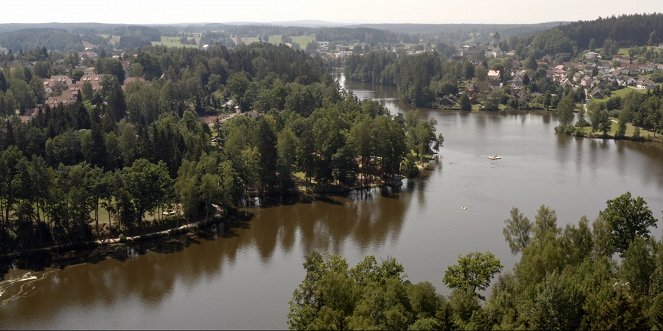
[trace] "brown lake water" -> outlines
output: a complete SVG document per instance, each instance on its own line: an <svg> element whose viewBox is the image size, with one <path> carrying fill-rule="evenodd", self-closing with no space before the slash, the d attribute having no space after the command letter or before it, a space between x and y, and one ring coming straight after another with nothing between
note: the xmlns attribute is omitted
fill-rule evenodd
<svg viewBox="0 0 663 331"><path fill-rule="evenodd" d="M431 281L441 293L449 293L441 281L444 270L463 253L488 250L493 251L507 268L511 268L518 257L511 256L501 231L512 207L519 207L530 219L542 203L556 210L559 224L576 223L583 214L593 220L608 200L628 191L644 198L660 221L663 208L663 148L659 145L618 141L575 138L555 135L556 118L548 113L511 114L444 112L421 110L422 116L435 118L445 138L441 161L425 177L405 182L401 194L384 195L378 190L368 194L250 210L255 215L247 227L234 229L234 235L201 239L176 252L136 254L125 260L114 259L37 272L17 269L9 270L0 284L0 328L73 329L103 328L122 329L184 329L188 328L237 329L282 329L287 327L288 302L294 289L304 277L303 260L313 249L342 254L353 265L368 254L379 258L393 257L404 265L411 281ZM376 98L393 112L413 111L397 100L395 89L347 83L341 78L341 84L362 98ZM491 154L501 154L502 160L491 161L486 157ZM661 228L653 232L660 239Z"/></svg>

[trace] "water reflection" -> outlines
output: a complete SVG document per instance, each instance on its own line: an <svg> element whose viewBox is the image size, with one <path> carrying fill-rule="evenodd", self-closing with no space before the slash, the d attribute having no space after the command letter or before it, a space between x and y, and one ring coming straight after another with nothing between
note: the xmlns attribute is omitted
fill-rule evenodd
<svg viewBox="0 0 663 331"><path fill-rule="evenodd" d="M178 283L186 287L194 287L206 278L221 278L225 267L234 264L240 251L255 250L262 264L270 264L276 250L281 255L293 254L295 247L304 252L323 250L343 255L346 243L351 243L351 248L363 256L368 249L383 245L388 239L394 241L398 240L404 218L413 195L407 192L417 192L417 200L421 205L424 201L425 180L409 181L404 193L382 192L378 189L355 194L355 198L337 197L322 198L313 202L248 210L255 215L251 221L228 231L223 239L215 240L225 233L204 232L193 238L181 238L178 242L157 243L146 254L134 256L123 261L114 259L92 264L83 264L65 268L56 272L45 271L43 279L29 283L33 290L31 294L17 301L6 304L0 312L0 328L16 327L16 317L29 326L29 320L39 320L41 325L47 325L48 316L58 315L58 311L97 306L111 307L128 300L136 299L152 309L157 309L165 299L171 296L173 289ZM173 250L163 246L169 245L188 246L183 250L170 254L153 252ZM54 303L43 298L66 298L67 305ZM291 270L293 278L298 278L301 270Z"/></svg>

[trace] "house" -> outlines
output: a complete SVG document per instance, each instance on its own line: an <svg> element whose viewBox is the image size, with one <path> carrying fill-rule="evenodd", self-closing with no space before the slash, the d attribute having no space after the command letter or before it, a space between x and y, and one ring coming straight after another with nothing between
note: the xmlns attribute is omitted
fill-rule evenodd
<svg viewBox="0 0 663 331"><path fill-rule="evenodd" d="M636 87L636 88L641 89L645 89L650 90L655 89L656 85L651 79L647 78L638 80Z"/></svg>
<svg viewBox="0 0 663 331"><path fill-rule="evenodd" d="M500 71L498 70L492 70L492 69L488 71L488 75L489 80L499 80L500 78Z"/></svg>
<svg viewBox="0 0 663 331"><path fill-rule="evenodd" d="M625 81L627 85L633 86L637 84L637 82L634 78L630 77Z"/></svg>
<svg viewBox="0 0 663 331"><path fill-rule="evenodd" d="M93 91L96 91L101 90L102 85L101 84L103 80L104 75L102 74L84 74L81 78L76 84L78 88L82 89L85 83L88 82L91 84Z"/></svg>
<svg viewBox="0 0 663 331"><path fill-rule="evenodd" d="M523 81L521 80L513 79L508 85L509 88L515 92L517 92L521 91L524 87Z"/></svg>
<svg viewBox="0 0 663 331"><path fill-rule="evenodd" d="M602 96L601 91L598 86L596 87L595 87L588 93L586 94L590 97L595 99L597 98L601 98Z"/></svg>
<svg viewBox="0 0 663 331"><path fill-rule="evenodd" d="M319 41L315 43L317 43L317 47L319 51L325 52L329 50L329 41Z"/></svg>
<svg viewBox="0 0 663 331"><path fill-rule="evenodd" d="M45 104L51 108L55 108L60 105L67 106L72 105L77 102L78 98L79 91L74 88L62 92L61 96L51 96L46 100Z"/></svg>
<svg viewBox="0 0 663 331"><path fill-rule="evenodd" d="M64 75L57 75L43 80L43 84L45 92L49 94L53 92L60 92L69 88L70 85L72 85L72 78L68 76Z"/></svg>
<svg viewBox="0 0 663 331"><path fill-rule="evenodd" d="M588 76L585 76L581 79L580 84L580 85L586 88L591 87L594 82L592 78Z"/></svg>

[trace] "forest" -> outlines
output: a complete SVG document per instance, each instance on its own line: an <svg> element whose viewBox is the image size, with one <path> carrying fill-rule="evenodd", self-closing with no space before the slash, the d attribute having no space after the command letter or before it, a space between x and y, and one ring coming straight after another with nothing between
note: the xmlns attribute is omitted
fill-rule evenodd
<svg viewBox="0 0 663 331"><path fill-rule="evenodd" d="M421 163L440 147L443 138L435 132L435 122L422 119L415 112L406 116L391 116L386 109L372 101L360 101L353 95L344 91L323 68L321 60L284 46L255 44L230 50L220 45L206 50L145 47L133 58L128 75L146 78L123 86L124 74L120 61L109 57L97 59L96 70L106 75L96 92L86 83L74 104L66 107L37 107L31 121L21 121L14 109L24 110L37 104L43 97L43 87L37 83L35 68L42 67L50 74L62 69L56 58L70 58L69 70L75 70L78 63L65 54L43 54L38 50L20 55L41 57L33 67L4 67L0 74L0 223L0 252L7 253L54 245L68 245L131 233L163 219L162 212L182 208L184 220L193 221L214 217L219 208L231 210L253 196L277 197L307 191L339 190L399 181L402 176L415 176ZM204 123L202 117L215 114L225 119Z"/></svg>
<svg viewBox="0 0 663 331"><path fill-rule="evenodd" d="M29 28L31 29L23 29L15 31L0 33L0 47L4 47L13 52L25 51L37 48L45 47L51 50L58 50L67 52L83 50L80 37L76 34L66 30L61 29Z"/></svg>
<svg viewBox="0 0 663 331"><path fill-rule="evenodd" d="M514 207L505 223L503 234L512 254L521 256L511 271L503 271L503 264L490 252L474 252L460 256L456 264L448 267L440 277L451 293L447 295L438 294L430 281L414 283L407 279L405 268L392 257L378 262L374 256L368 256L351 269L344 257L314 252L304 262L306 276L293 292L287 321L290 329L333 329L337 330L358 329L446 330L539 329L553 330L600 329L638 330L663 328L663 243L649 234L657 221L644 200L627 192L609 201L593 222L584 216L577 222L560 227L555 211L542 204L532 221Z"/></svg>

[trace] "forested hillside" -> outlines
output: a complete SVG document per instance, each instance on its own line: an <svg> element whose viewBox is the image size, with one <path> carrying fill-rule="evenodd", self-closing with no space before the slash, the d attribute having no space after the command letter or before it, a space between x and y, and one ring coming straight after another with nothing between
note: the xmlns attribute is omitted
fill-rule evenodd
<svg viewBox="0 0 663 331"><path fill-rule="evenodd" d="M26 29L10 32L0 33L0 46L8 49L16 53L21 51L25 52L32 49L44 47L49 50L55 50L67 52L72 51L80 51L84 49L80 38L77 34L61 29L50 29L36 28L34 29Z"/></svg>
<svg viewBox="0 0 663 331"><path fill-rule="evenodd" d="M640 14L615 16L604 18L598 18L597 20L576 22L561 26L558 29L569 39L581 49L588 49L592 40L596 48L603 46L605 40L610 39L615 42L621 47L626 47L644 45L653 45L663 41L663 13L659 14Z"/></svg>

